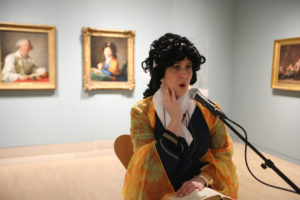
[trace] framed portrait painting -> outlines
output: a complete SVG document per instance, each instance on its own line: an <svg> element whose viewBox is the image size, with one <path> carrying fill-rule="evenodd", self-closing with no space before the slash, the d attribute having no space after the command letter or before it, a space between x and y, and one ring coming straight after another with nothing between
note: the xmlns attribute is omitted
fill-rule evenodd
<svg viewBox="0 0 300 200"><path fill-rule="evenodd" d="M0 22L0 61L1 59L0 68L0 89L3 90L51 90L56 89L56 30L54 26L8 23Z"/></svg>
<svg viewBox="0 0 300 200"><path fill-rule="evenodd" d="M297 91L300 91L300 37L296 38L292 38L276 40L274 41L273 62L272 71L271 88L277 89Z"/></svg>
<svg viewBox="0 0 300 200"><path fill-rule="evenodd" d="M108 30L85 27L82 29L83 51L83 84L84 90L107 89L119 89L132 90L135 88L134 69L134 52L135 32L130 30L128 31Z"/></svg>

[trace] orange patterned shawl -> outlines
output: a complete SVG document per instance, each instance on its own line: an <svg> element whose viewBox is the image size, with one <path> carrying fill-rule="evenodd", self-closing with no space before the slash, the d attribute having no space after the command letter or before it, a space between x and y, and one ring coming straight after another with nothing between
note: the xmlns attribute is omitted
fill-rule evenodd
<svg viewBox="0 0 300 200"><path fill-rule="evenodd" d="M128 166L126 174L122 193L125 200L157 200L164 199L172 193L174 193L174 190L165 171L155 146L156 140L154 135L155 119L155 113L152 96L138 102L138 103L131 108L131 136L134 150L134 154ZM237 200L238 181L236 172L236 168L232 160L233 149L232 148L232 141L223 123L208 110L197 102L197 105L200 109L208 126L210 134L210 147L204 156L198 159L202 162L209 162L210 164L205 166L201 170L204 176L209 179L213 179L213 183L211 187L216 190Z"/></svg>

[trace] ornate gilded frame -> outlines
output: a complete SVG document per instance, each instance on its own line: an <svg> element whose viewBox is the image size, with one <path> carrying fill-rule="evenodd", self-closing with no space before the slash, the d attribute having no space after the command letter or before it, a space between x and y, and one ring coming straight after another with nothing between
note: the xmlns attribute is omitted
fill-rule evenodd
<svg viewBox="0 0 300 200"><path fill-rule="evenodd" d="M300 91L300 37L295 38L291 38L275 40L274 43L273 58L272 73L271 84L271 88L285 90Z"/></svg>
<svg viewBox="0 0 300 200"><path fill-rule="evenodd" d="M12 23L0 22L0 59L1 63L0 72L0 90L56 90L56 30L55 26L41 25L24 24ZM2 48L3 44L8 41L1 38L5 35L9 38L10 35L14 35L14 39L15 38L23 39L21 37L27 36L34 40L37 35L45 38L43 43L36 46L44 46L45 51L40 51L40 49L36 50L34 49L31 51L35 51L36 57L41 54L47 52L47 55L41 55L47 58L43 61L46 63L48 71L48 79L44 82L40 82L36 79L32 79L32 81L22 82L6 82L2 81L2 70L4 63L6 57L1 55L3 50ZM34 42L32 46L35 46ZM40 41L39 39L35 41ZM47 45L46 47L44 43ZM15 46L15 40L14 43Z"/></svg>
<svg viewBox="0 0 300 200"><path fill-rule="evenodd" d="M86 27L83 27L82 32L83 57L83 86L84 90L109 89L117 89L132 90L135 88L134 67L134 53L135 35L135 31L129 30L128 31L122 30L109 30ZM91 77L92 63L92 59L96 59L91 55L96 55L92 48L92 45L94 46L98 44L92 44L91 43L92 37L94 42L95 40L103 42L109 40L123 40L124 46L123 52L125 52L128 54L124 58L126 61L126 67L125 72L126 76L125 81L112 80L106 81L92 80ZM124 56L123 54L120 56Z"/></svg>

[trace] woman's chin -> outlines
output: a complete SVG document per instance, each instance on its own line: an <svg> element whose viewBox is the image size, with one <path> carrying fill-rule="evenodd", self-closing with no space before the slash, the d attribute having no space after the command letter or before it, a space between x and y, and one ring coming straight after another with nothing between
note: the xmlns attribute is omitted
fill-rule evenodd
<svg viewBox="0 0 300 200"><path fill-rule="evenodd" d="M182 90L175 92L176 99L177 98L178 98L185 95L187 91L185 88L184 90Z"/></svg>

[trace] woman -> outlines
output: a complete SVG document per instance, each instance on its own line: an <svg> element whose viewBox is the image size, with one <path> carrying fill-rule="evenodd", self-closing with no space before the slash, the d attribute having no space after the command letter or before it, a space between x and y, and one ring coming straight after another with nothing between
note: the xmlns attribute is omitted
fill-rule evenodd
<svg viewBox="0 0 300 200"><path fill-rule="evenodd" d="M117 80L117 76L120 75L121 72L119 68L119 64L117 59L116 50L116 45L115 47L114 43L108 42L106 43L105 43L103 48L103 52L105 59L105 61L97 64L97 68L92 68L91 78L92 80L107 81L115 81Z"/></svg>
<svg viewBox="0 0 300 200"><path fill-rule="evenodd" d="M197 76L196 72L205 61L204 57L200 54L190 41L178 35L168 33L152 43L148 58L141 64L145 72L150 71L151 79L144 94L144 98L131 108L131 134L134 150L134 154L128 166L123 189L124 199L149 199L153 200L166 198L170 196L181 197L187 196L197 189L202 190L204 186L208 186L226 195L237 198L237 189L238 185L235 167L232 161L232 141L223 123L200 104L189 98L187 92L190 86L196 82Z"/></svg>

